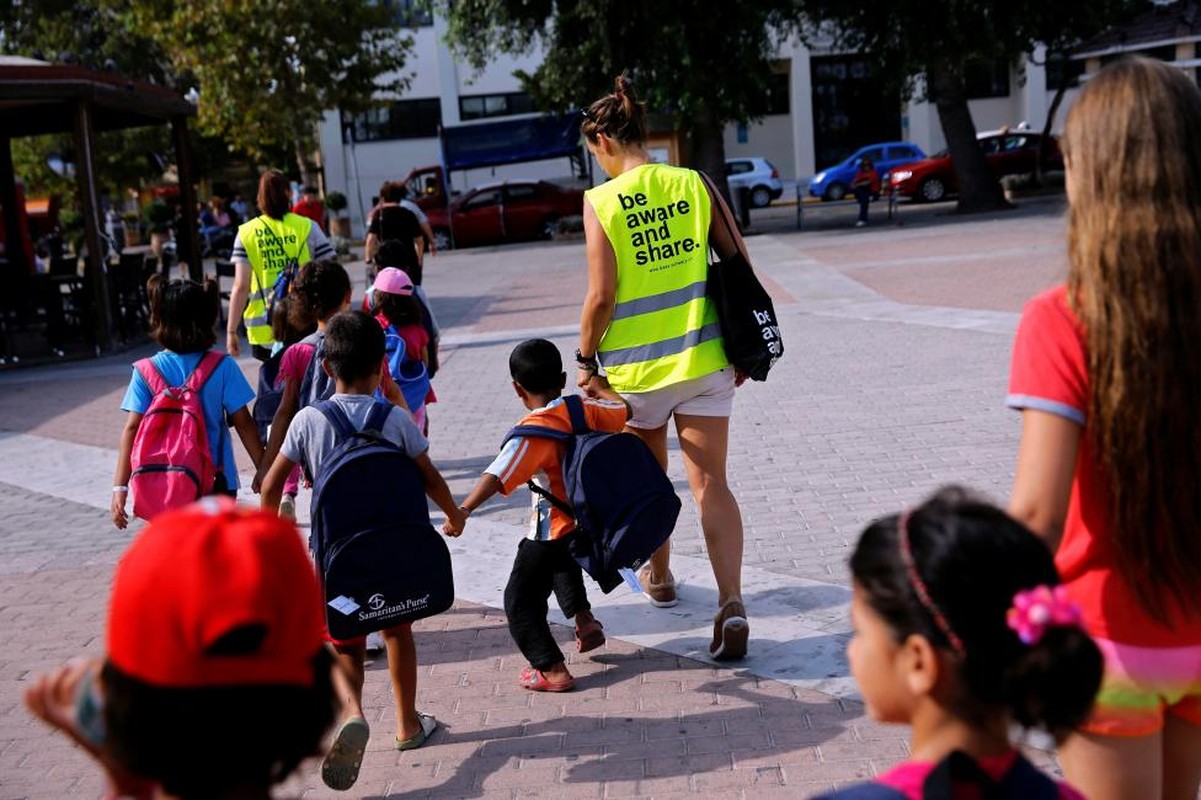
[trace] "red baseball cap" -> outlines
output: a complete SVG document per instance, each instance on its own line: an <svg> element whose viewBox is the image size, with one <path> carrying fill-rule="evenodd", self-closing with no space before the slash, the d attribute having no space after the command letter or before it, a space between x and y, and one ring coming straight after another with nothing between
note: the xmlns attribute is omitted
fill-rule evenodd
<svg viewBox="0 0 1201 800"><path fill-rule="evenodd" d="M193 687L253 684L312 685L314 678L312 660L323 645L323 607L315 573L295 525L274 515L237 507L231 499L210 497L185 508L160 515L137 536L116 566L108 622L108 660L125 674L154 686Z"/></svg>

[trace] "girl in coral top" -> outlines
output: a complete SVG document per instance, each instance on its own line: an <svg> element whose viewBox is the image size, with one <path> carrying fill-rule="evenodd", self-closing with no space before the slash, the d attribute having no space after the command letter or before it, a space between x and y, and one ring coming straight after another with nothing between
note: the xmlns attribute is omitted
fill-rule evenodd
<svg viewBox="0 0 1201 800"><path fill-rule="evenodd" d="M1063 141L1069 206L1069 281L1028 303L1015 341L1008 404L1022 412L1022 434L1010 511L1044 538L1055 554L1058 570L1107 660L1104 682L1091 718L1063 746L1060 756L1067 778L1090 798L1196 798L1201 778L1201 540L1195 528L1201 519L1201 427L1195 418L1201 406L1201 324L1201 92L1180 70L1157 61L1135 58L1109 66L1086 84L1068 115Z"/></svg>

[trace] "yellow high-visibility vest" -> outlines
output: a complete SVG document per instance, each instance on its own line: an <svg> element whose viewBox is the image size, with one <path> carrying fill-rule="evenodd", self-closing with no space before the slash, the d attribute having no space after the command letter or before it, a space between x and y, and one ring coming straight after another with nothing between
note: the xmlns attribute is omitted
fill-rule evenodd
<svg viewBox="0 0 1201 800"><path fill-rule="evenodd" d="M701 177L691 170L658 164L648 164L632 169L585 193L616 254L617 274L614 312L597 350L612 387L619 392L646 392L707 375L728 366L715 308L705 293L708 265L708 234L710 219L710 198Z"/></svg>
<svg viewBox="0 0 1201 800"><path fill-rule="evenodd" d="M312 221L306 217L289 212L279 221L262 215L239 226L239 238L246 251L251 268L249 299L243 317L249 343L269 348L274 342L271 326L268 320L267 310L276 280L287 264L293 260L300 266L310 261L308 238Z"/></svg>

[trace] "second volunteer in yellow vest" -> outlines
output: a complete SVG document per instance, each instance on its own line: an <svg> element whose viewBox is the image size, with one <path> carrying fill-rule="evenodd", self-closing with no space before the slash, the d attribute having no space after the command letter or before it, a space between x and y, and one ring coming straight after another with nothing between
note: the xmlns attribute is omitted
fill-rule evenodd
<svg viewBox="0 0 1201 800"><path fill-rule="evenodd" d="M739 659L746 655L750 627L741 596L743 529L740 511L726 478L729 423L737 377L726 357L714 306L705 294L710 238L720 253L745 248L738 234L710 224L714 213L730 214L721 197L710 192L698 172L652 163L645 145L645 114L626 76L618 77L615 90L585 109L582 130L589 150L612 180L587 192L584 207L589 286L581 315L577 384L590 394L606 380L631 406L630 430L646 442L667 469L667 422L674 420L718 588L718 607L710 653L717 660ZM679 601L670 567L670 539L638 574L642 590L653 606L672 607Z"/></svg>
<svg viewBox="0 0 1201 800"><path fill-rule="evenodd" d="M262 215L239 226L232 253L235 270L235 280L230 299L230 311L227 323L227 350L234 356L240 355L240 344L237 331L239 321L244 322L253 355L261 361L269 358L274 345L269 310L276 280L292 260L299 266L311 260L321 260L334 257L334 250L319 226L306 217L291 213L290 191L286 178L278 171L267 171L260 180L258 202Z"/></svg>

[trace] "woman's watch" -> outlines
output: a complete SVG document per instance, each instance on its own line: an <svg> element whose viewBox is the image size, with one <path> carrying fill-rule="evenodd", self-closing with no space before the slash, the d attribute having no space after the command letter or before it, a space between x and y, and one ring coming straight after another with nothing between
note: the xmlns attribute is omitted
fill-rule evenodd
<svg viewBox="0 0 1201 800"><path fill-rule="evenodd" d="M581 370L593 372L598 372L599 368L599 363L595 354L591 356L584 356L578 347L575 352L575 358L577 363L577 367Z"/></svg>

